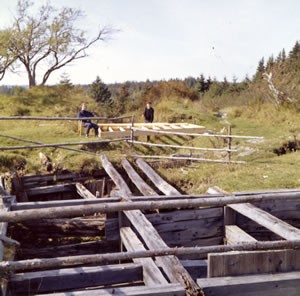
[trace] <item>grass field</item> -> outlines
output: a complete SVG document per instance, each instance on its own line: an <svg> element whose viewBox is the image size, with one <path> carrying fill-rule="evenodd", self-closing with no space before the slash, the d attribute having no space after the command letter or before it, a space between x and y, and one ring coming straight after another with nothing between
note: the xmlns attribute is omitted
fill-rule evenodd
<svg viewBox="0 0 300 296"><path fill-rule="evenodd" d="M228 107L220 111L227 114L226 119L215 116L214 110L198 102L167 98L154 105L156 121L187 122L203 125L214 133L218 133L230 123L232 127L232 134L264 137L264 141L257 141L241 139L234 140L232 146L240 151L232 155L233 159L246 161L246 164L216 164L200 162L195 162L185 167L165 168L161 166L157 171L182 192L197 193L205 192L208 187L217 185L227 191L238 191L260 189L291 188L300 187L300 176L298 172L299 151L280 156L273 153L274 149L297 136L300 130L300 124L297 111L286 108L277 109L267 104L250 106ZM104 153L114 162L119 163L120 159L133 153L142 154L167 155L175 153L190 153L184 149L177 150L169 148L145 147L140 145L132 147L126 143L113 143L107 144L88 145L84 144L72 147L97 153L96 156L55 148L7 151L0 151L0 169L1 173L11 172L18 169L24 174L32 174L41 172L41 166L38 154L40 150L51 158L57 168L72 170L91 170L101 167L101 163L97 155ZM78 135L76 121L6 121L0 120L0 146L25 145L25 143L4 137L6 135L43 143L60 143L93 140L93 138L86 139ZM51 116L75 116L81 101L89 101L82 93L72 97L72 101L66 98L40 93L34 95L27 95L15 97L0 97L0 116L20 115ZM220 147L225 146L223 140L172 136L151 137L151 142L168 144L198 146L203 147ZM142 108L135 112L138 121L142 121ZM98 107L91 100L89 107L96 111ZM203 157L221 157L212 153L203 154Z"/></svg>

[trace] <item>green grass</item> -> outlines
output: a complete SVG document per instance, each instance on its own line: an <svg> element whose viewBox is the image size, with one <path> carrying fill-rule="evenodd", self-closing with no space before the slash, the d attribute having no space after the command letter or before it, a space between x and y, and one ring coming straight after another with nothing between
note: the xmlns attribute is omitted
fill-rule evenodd
<svg viewBox="0 0 300 296"><path fill-rule="evenodd" d="M158 169L159 173L182 192L195 193L205 192L209 186L218 186L229 192L260 189L293 188L300 186L300 177L298 173L299 152L278 156L273 153L273 149L277 148L298 134L300 130L298 111L282 107L278 109L271 105L267 104L227 107L222 110L227 113L226 119L216 117L214 111L200 102L192 102L186 99L174 98L165 98L154 104L156 121L188 122L203 125L217 134L230 122L232 129L232 134L237 135L262 136L266 139L262 142L258 142L241 139L237 139L232 142L233 148L242 149L231 157L235 160L244 160L247 164L239 165L231 164L193 163L186 167L171 168L167 169L162 166ZM100 108L82 92L76 93L65 97L42 90L35 93L30 92L16 97L0 97L0 116L18 115L23 112L33 116L73 116L77 113L80 102L84 101L88 102L91 109L98 112L102 117ZM88 171L102 167L98 156L74 152L56 148L8 151L0 151L0 173L17 170L25 162L24 174L33 174L41 172L41 166L37 152L42 151L51 158L56 167L71 170ZM79 137L77 130L77 121L0 121L0 134L4 134L34 141L46 143L55 143L87 141L84 137ZM74 148L91 151L99 154L104 153L108 155L109 159L118 164L121 158L133 153L151 155L167 155L175 153L190 153L183 149L148 147L137 145L133 148L126 143L110 143L112 144L85 145L71 146ZM158 143L206 147L224 147L223 139L158 136L152 136L151 141ZM25 145L25 143L0 136L0 146ZM142 107L136 111L137 121L142 121ZM204 153L202 157L210 157L217 158L221 156L211 153ZM255 151L251 154L244 156L237 155L250 149Z"/></svg>

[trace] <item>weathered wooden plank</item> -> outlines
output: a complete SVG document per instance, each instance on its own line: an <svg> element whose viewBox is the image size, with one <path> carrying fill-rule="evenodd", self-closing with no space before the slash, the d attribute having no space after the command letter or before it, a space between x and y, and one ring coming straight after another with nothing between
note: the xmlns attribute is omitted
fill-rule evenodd
<svg viewBox="0 0 300 296"><path fill-rule="evenodd" d="M94 199L88 200L90 199L84 199L58 200L46 201L38 202L40 201L32 202L26 202L16 203L11 206L11 211L25 210L28 209L39 209L55 207L62 207L77 206L81 206L111 202L118 202L122 199L120 198L114 198L110 197L108 198Z"/></svg>
<svg viewBox="0 0 300 296"><path fill-rule="evenodd" d="M24 260L38 258L48 258L68 256L81 255L98 254L102 254L112 252L118 252L120 248L119 241L115 240L105 240L101 241L93 241L78 243L68 244L42 248L22 248L18 250L18 260Z"/></svg>
<svg viewBox="0 0 300 296"><path fill-rule="evenodd" d="M12 223L10 231L13 236L17 238L20 237L32 239L35 237L44 238L51 238L85 236L91 236L91 237L104 235L105 219L104 215L101 216L83 217L74 218L70 219L65 218L57 219L42 219L38 221L29 221L21 223Z"/></svg>
<svg viewBox="0 0 300 296"><path fill-rule="evenodd" d="M81 267L33 272L15 274L10 277L9 286L13 293L22 293L27 294L29 290L31 294L34 294L44 292L61 291L69 289L79 289L83 288L132 282L137 282L142 281L142 265L131 263L129 264L112 265L91 267Z"/></svg>
<svg viewBox="0 0 300 296"><path fill-rule="evenodd" d="M167 195L180 195L180 192L164 180L152 169L152 167L143 160L141 158L137 158L136 161L136 162L139 167L147 176L160 191Z"/></svg>
<svg viewBox="0 0 300 296"><path fill-rule="evenodd" d="M146 183L134 169L127 159L123 159L121 163L123 167L133 183L135 184L138 189L143 195L148 196L154 196L158 194Z"/></svg>
<svg viewBox="0 0 300 296"><path fill-rule="evenodd" d="M244 243L253 242L257 241L257 240L247 233L237 226L235 225L226 225L225 228L225 240L227 244L240 244Z"/></svg>
<svg viewBox="0 0 300 296"><path fill-rule="evenodd" d="M61 184L48 186L36 187L28 189L26 191L29 196L43 195L52 193L65 192L70 192L75 191L75 184L73 183L70 183L66 184Z"/></svg>
<svg viewBox="0 0 300 296"><path fill-rule="evenodd" d="M168 247L164 242L154 227L140 210L134 210L130 211L124 211L125 215L133 226L138 232L141 236L149 249L152 250ZM157 261L160 261L164 271L167 276L171 282L176 283L180 283L186 287L186 289L190 291L190 293L197 293L198 288L195 282L181 264L178 258L172 255L172 256L161 257L157 258ZM125 194L124 198L130 201L132 194L129 188L125 182L119 174L108 160L106 156L102 155L101 159L103 166L107 171L108 175L112 178L119 190L120 190ZM170 184L163 181L168 185Z"/></svg>
<svg viewBox="0 0 300 296"><path fill-rule="evenodd" d="M227 253L211 254L208 255L208 277L212 277L235 276L252 274L271 273L279 272L300 271L300 250L274 250L270 251L265 251L231 252Z"/></svg>
<svg viewBox="0 0 300 296"><path fill-rule="evenodd" d="M197 198L193 199L185 198L181 195L182 199L178 200L155 201L145 201L114 203L106 204L108 203L83 206L71 206L66 208L58 207L54 207L51 209L38 209L19 211L7 212L0 211L0 221L11 222L34 219L66 217L74 217L82 215L91 215L97 212L105 213L112 212L116 212L126 210L142 209L143 210L167 209L188 208L195 208L211 206L222 206L230 204L246 203L247 202L258 201L264 199L284 199L288 200L300 198L300 192L292 193L288 195L284 194L285 195L280 194L275 196L266 196L262 195L258 196L253 195L245 196L227 196L221 197Z"/></svg>
<svg viewBox="0 0 300 296"><path fill-rule="evenodd" d="M87 199L97 199L97 197L88 190L85 186L80 183L77 182L76 184L76 188L77 192L82 198Z"/></svg>
<svg viewBox="0 0 300 296"><path fill-rule="evenodd" d="M127 184L126 183L117 171L109 161L106 155L101 155L100 157L103 167L114 182L119 189L123 194L122 198L129 200L130 198L128 197L132 196L132 194Z"/></svg>
<svg viewBox="0 0 300 296"><path fill-rule="evenodd" d="M270 230L280 236L288 240L300 239L300 230L283 221L268 213L263 210L258 208L251 204L248 203L244 204L227 205L236 211Z"/></svg>
<svg viewBox="0 0 300 296"><path fill-rule="evenodd" d="M5 279L3 278L1 279L0 277L0 289L1 295L5 296L6 295L7 287L7 283ZM8 223L4 222L2 223L0 223L0 235L2 236L6 236ZM0 240L0 260L1 262L4 258L4 254L5 246L2 240ZM0 197L0 207L2 211L7 211L10 209L4 204L3 200L4 199Z"/></svg>
<svg viewBox="0 0 300 296"><path fill-rule="evenodd" d="M197 256L206 255L210 253L231 252L229 251L263 250L300 249L300 240L286 241L273 241L250 243L241 245L221 245L209 246L186 248L171 248L167 247L158 249L133 252L120 252L105 254L93 254L93 255L61 257L18 261L4 261L0 262L0 272L14 272L22 270L35 270L49 268L57 268L69 266L88 264L101 264L111 262L118 260L130 260L136 258L146 257L171 256L182 256L193 255Z"/></svg>
<svg viewBox="0 0 300 296"><path fill-rule="evenodd" d="M190 209L184 209L167 212L163 212L157 213L146 214L146 216L149 220L154 226L164 224L176 223L182 221L199 220L209 218L218 217L223 219L223 210L222 206L217 208L212 208Z"/></svg>
<svg viewBox="0 0 300 296"><path fill-rule="evenodd" d="M82 291L76 291L60 293L42 294L36 296L77 296L105 296L114 295L141 296L139 295L148 296L185 296L186 294L184 288L179 284L166 284L168 285L153 286L149 287L145 286L123 287L117 287L105 289L86 290Z"/></svg>
<svg viewBox="0 0 300 296"><path fill-rule="evenodd" d="M284 295L293 296L299 296L300 284L300 272L288 272L286 273L266 274L231 277L221 277L202 279L198 279L197 282L206 295L215 296L280 296Z"/></svg>
<svg viewBox="0 0 300 296"><path fill-rule="evenodd" d="M143 266L143 274L144 282L146 286L163 285L168 283L162 274L159 269L151 258L136 258L138 259L133 259L133 263L134 262ZM123 244L128 251L136 251L145 250L145 248L134 232L128 227L123 227L120 229L121 239Z"/></svg>
<svg viewBox="0 0 300 296"><path fill-rule="evenodd" d="M133 211L127 211L124 213L133 226L138 232L150 250L155 250L168 247L162 239L156 230L153 226L142 213L141 211L137 210ZM167 256L165 257L157 257L156 260L162 266L165 273L169 277L170 282L175 283L179 282L185 286L191 293L197 293L198 288L191 277L181 264L179 260L176 256Z"/></svg>

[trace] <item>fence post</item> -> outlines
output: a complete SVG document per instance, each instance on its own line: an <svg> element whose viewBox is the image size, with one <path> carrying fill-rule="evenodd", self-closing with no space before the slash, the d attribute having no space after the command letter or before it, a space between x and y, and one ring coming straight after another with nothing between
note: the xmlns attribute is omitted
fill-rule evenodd
<svg viewBox="0 0 300 296"><path fill-rule="evenodd" d="M228 160L230 163L231 159L231 151L232 139L231 134L232 136L232 130L231 125L228 125Z"/></svg>
<svg viewBox="0 0 300 296"><path fill-rule="evenodd" d="M133 127L134 129L134 123L135 115L132 115L131 122L131 146L133 146L134 136L134 132Z"/></svg>

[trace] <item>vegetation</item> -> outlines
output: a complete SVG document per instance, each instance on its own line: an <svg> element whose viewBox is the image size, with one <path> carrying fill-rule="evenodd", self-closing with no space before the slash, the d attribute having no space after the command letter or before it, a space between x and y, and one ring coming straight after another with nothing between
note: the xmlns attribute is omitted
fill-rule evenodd
<svg viewBox="0 0 300 296"><path fill-rule="evenodd" d="M263 136L263 141L235 139L231 146L240 150L232 155L233 159L247 161L244 165L229 164L195 163L169 168L162 165L158 167L159 173L176 186L180 191L197 193L204 192L208 187L216 185L227 191L235 191L261 189L292 188L300 186L300 178L298 177L299 139L300 128L299 119L300 85L300 54L298 41L288 54L283 49L276 58L270 57L266 63L260 59L255 75L240 82L235 79L219 81L201 75L197 78L189 77L183 80L130 82L106 85L99 79L87 86L77 86L72 84L65 74L60 84L52 87L43 86L26 89L18 87L0 87L0 116L73 116L78 112L80 103L84 101L88 103L88 109L94 111L100 116L110 116L135 114L138 122L143 122L143 110L147 101L151 100L155 111L155 121L166 122L188 122L204 126L216 133L227 132L226 128L231 125L233 134L240 135ZM43 121L16 121L0 120L0 146L22 145L20 141L4 136L8 135L37 142L54 143L86 141L78 135L77 122ZM126 143L113 143L92 145L84 144L73 147L85 151L108 154L110 159L119 163L120 158L132 153L161 155L191 152L183 149L177 150L169 148L146 147L139 145L132 147ZM102 166L97 156L55 148L46 148L41 150L53 160L55 170L74 170L89 171ZM38 156L39 149L26 150L0 151L0 169L1 173L17 171L22 174L37 173L43 171ZM171 137L153 137L151 142L170 144L209 147L222 147L227 144L222 140L207 138ZM270 90L268 82L264 77L264 73L272 74L272 82L284 99L286 95L294 101L281 100L279 105L274 103L274 93ZM97 86L107 91L112 96L97 97ZM202 157L220 158L226 156L210 152ZM110 109L102 107L105 101L114 106Z"/></svg>
<svg viewBox="0 0 300 296"><path fill-rule="evenodd" d="M78 28L77 21L83 16L82 10L65 7L58 11L48 3L40 7L37 13L32 13L33 3L28 0L19 0L11 27L0 31L0 80L8 70L13 70L19 66L23 66L27 73L30 88L37 85L37 78L41 77L40 85L45 85L52 73L79 59L81 59L87 56L86 50L92 45L101 40L106 40L113 30L109 28L102 28L95 37L88 39L85 32Z"/></svg>

